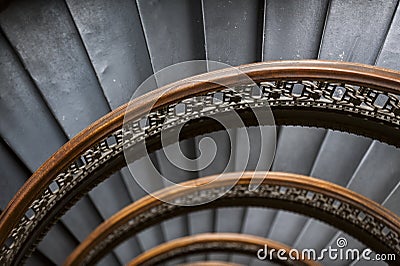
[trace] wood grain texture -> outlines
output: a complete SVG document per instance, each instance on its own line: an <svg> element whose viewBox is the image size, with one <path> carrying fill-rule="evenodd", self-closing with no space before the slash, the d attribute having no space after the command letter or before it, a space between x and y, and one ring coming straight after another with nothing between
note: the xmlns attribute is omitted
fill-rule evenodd
<svg viewBox="0 0 400 266"><path fill-rule="evenodd" d="M207 248L207 244L217 245L227 243L244 247L249 246L248 250L245 248L241 251L237 251L228 246L218 251L232 252L232 251L249 255L250 256L256 256L251 247L256 245L257 249L263 249L266 244L269 250L284 250L286 254L289 254L291 248L278 242L268 239L251 235L232 233L210 233L206 234L200 234L176 239L158 246L143 253L128 263L129 266L135 266L144 265L150 261L158 257L165 256L160 262L164 262L181 255L186 255L185 251L184 253L179 251L186 248L195 250L193 253L202 252L202 248L197 249L193 248L197 245L204 245L204 251L209 251L210 247ZM310 260L304 260L300 259L296 265L318 265L320 264ZM275 257L274 261L284 265L292 265L293 261L289 261L280 260ZM168 256L169 252L174 252L174 255Z"/></svg>
<svg viewBox="0 0 400 266"><path fill-rule="evenodd" d="M140 117L152 108L157 109L187 97L219 89L217 84L236 84L238 75L237 71L223 69L194 77L165 86L140 97L127 109L127 104L120 107L101 118L82 131L62 147L43 164L32 176L18 192L0 216L0 245L4 243L12 229L16 226L23 215L35 199L39 197L51 182L54 177L74 161L86 150L122 126L125 112L130 119L135 119ZM257 82L275 79L288 79L293 78L297 79L330 80L339 80L379 88L388 92L400 94L400 73L386 69L358 64L328 61L300 60L302 61L287 61L256 63L239 67L238 69ZM156 101L154 107L149 103ZM281 114L275 113L276 117ZM191 80L195 82L187 82ZM292 117L289 119L297 119Z"/></svg>
<svg viewBox="0 0 400 266"><path fill-rule="evenodd" d="M131 222L134 218L151 211L165 203L159 199L169 200L178 199L191 195L194 191L216 189L229 186L237 182L235 186L242 185L249 186L251 179L256 180L258 184L302 189L330 197L340 202L354 206L380 223L386 224L400 235L400 220L398 216L371 200L350 190L326 181L301 175L275 172L239 172L224 174L223 179L216 176L211 176L182 183L178 186L168 187L145 197L131 204L107 220L88 236L66 260L65 265L81 265L91 253L90 262L96 261L114 247L143 228L134 228L126 229L120 236L116 232ZM319 219L345 231L363 241L373 249L381 247L374 246L380 241L372 236L372 228L357 230L356 226L343 218L338 214L325 217L325 208L319 209L313 205L297 205L287 200L283 200L277 195L275 204L273 199L268 199L264 196L256 196L247 199L245 195L233 195L224 200L223 196L219 199L201 206L199 208L215 208L223 206L261 206L288 210L304 214ZM200 206L179 207L175 210L168 210L168 217L171 217L196 210ZM156 218L151 222L158 223L168 218L164 213L157 213ZM108 237L113 237L111 244ZM152 226L147 222L145 227Z"/></svg>

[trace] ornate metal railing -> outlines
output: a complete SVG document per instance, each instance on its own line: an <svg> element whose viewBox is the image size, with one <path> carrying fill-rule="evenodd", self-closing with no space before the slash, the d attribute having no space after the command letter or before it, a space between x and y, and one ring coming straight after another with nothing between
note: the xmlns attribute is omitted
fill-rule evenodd
<svg viewBox="0 0 400 266"><path fill-rule="evenodd" d="M253 257L262 249L261 255L265 256L265 260L275 262L281 265L320 265L319 263L306 259L292 260L289 255L291 248L280 243L267 239L250 235L230 233L213 233L211 234L202 234L185 237L173 240L169 242L160 245L140 255L131 261L128 265L133 266L139 266L159 265L172 259L187 255L208 252L226 252L244 254ZM266 254L263 254L266 245L271 252ZM284 251L277 256L279 250ZM279 257L283 258L284 257L288 258L287 260L281 259Z"/></svg>
<svg viewBox="0 0 400 266"><path fill-rule="evenodd" d="M249 88L236 83L237 71L223 70L212 72L187 80L168 85L135 100L133 104L123 106L103 117L83 131L66 144L35 172L2 213L0 219L0 262L4 264L18 263L31 251L53 223L69 208L88 191L115 171L126 165L123 156L123 147L134 148L137 144L146 140L149 151L160 149L159 135L162 128L179 126L175 123L168 124L175 112L168 112L178 104L186 105L185 112L178 120L178 124L189 122L182 132L182 139L221 129L213 121L205 119L200 121L195 117L211 109L217 113L236 109L246 120L246 126L258 124L247 111L247 107L269 105L274 113L275 123L279 125L286 124L323 127L342 130L371 137L400 147L399 118L400 73L364 65L335 62L313 61L291 61L286 62L260 63L238 67L262 88L262 97L253 97ZM150 112L150 128L142 129L138 122L142 119L146 112ZM125 111L131 120L130 130L123 130L122 125ZM217 105L211 100L217 91L223 93L223 103ZM230 88L221 87L217 84L229 84ZM149 103L156 101L155 106ZM202 100L201 105L195 103Z"/></svg>
<svg viewBox="0 0 400 266"><path fill-rule="evenodd" d="M231 173L217 179L217 175L186 182L176 188L169 187L154 194L158 197L148 196L133 203L116 214L102 224L85 239L69 257L65 265L77 265L94 263L127 238L153 225L161 222L171 217L205 208L215 208L225 206L256 206L283 209L313 217L345 231L363 242L378 253L395 254L400 257L400 222L399 217L369 199L347 189L326 181L309 177L293 174L268 172L247 172L243 173ZM219 195L218 199L206 204L195 206L195 204L215 195ZM250 182L255 179L261 185L252 191L248 189ZM158 200L157 198L168 199L168 202L184 203L193 207L180 206ZM235 185L226 192L227 187L238 180Z"/></svg>

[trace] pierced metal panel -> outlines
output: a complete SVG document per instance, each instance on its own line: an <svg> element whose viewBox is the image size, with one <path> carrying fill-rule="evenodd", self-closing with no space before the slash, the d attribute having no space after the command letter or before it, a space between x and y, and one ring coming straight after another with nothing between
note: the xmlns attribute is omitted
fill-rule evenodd
<svg viewBox="0 0 400 266"><path fill-rule="evenodd" d="M204 202L211 195L218 195L219 199L204 207L211 208L227 205L233 206L250 203L251 205L278 207L271 203L278 199L280 207L291 211L307 213L312 216L320 218L324 221L333 224L339 228L343 228L344 224L337 223L337 219L349 224L348 230L362 239L362 234L358 230L375 239L368 242L372 246L380 243L394 253L400 256L400 229L398 222L393 224L392 215L350 191L340 190L332 184L302 176L279 174L275 177L273 172L266 178L264 171L255 177L250 173L230 188L229 177L209 183L206 187L199 188L182 188L174 194L168 190L163 192L170 195L169 199L177 203L184 203L192 206L196 203ZM177 213L193 211L193 208L185 208L181 206L160 201L149 196L140 203L131 205L128 209L122 211L106 224L101 225L98 230L75 250L67 260L67 264L76 263L89 263L94 262L108 250L130 236L151 225L151 221L160 222ZM248 185L251 178L263 178L263 182L259 187L251 191L248 190ZM311 209L299 211L300 204ZM329 218L318 215L314 212L329 214ZM212 176L204 180L203 184L216 178ZM378 251L383 249L376 246ZM281 176L285 180L280 180Z"/></svg>
<svg viewBox="0 0 400 266"><path fill-rule="evenodd" d="M53 180L58 183L60 189L55 194L48 189L29 207L36 212L35 219L31 220L23 217L17 227L13 229L9 237L13 240L14 248L10 249L5 246L2 247L2 261L9 261L15 256L19 248L26 240L37 224L68 191L81 184L86 177L109 161L119 156L124 146L129 147L140 141L155 135L161 130L173 127L178 123L184 123L198 116L206 116L213 113L222 113L231 110L242 110L248 107L262 106L267 103L273 107L282 107L299 106L303 108L314 108L334 110L342 110L349 114L354 113L362 116L391 124L395 128L400 124L399 101L396 95L376 89L356 85L322 81L300 80L275 81L261 82L263 90L263 97L252 98L250 87L240 86L233 89L225 89L220 92L225 94L223 103L215 105L213 101L213 92L185 99L180 101L188 106L187 111L184 116L175 117L175 112L165 112L170 109L174 110L176 102L160 110L156 110L150 113L149 127L145 129L140 126L140 119L131 122L131 128L124 130L118 129L111 135L86 151L81 155L84 159L82 163L75 162ZM388 96L388 100L384 107L380 108L372 104L380 93ZM334 91L339 85L347 89L343 98L339 101L333 98ZM299 97L293 96L292 91L293 84L304 84L303 94ZM114 139L115 143L110 145L107 143L110 138Z"/></svg>

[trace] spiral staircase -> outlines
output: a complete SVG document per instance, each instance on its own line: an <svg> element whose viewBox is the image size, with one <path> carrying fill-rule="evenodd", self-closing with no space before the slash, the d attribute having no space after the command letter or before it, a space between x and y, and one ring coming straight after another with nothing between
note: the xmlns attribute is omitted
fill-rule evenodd
<svg viewBox="0 0 400 266"><path fill-rule="evenodd" d="M315 0L244 1L180 0L165 1L147 0L83 0L14 0L0 2L3 9L0 14L0 163L0 208L5 218L11 212L21 212L25 220L36 219L37 213L26 205L26 209L13 209L8 205L11 199L31 189L30 195L40 195L34 188L42 186L55 195L61 188L61 184L48 179L46 184L35 183L23 192L17 193L27 180L31 181L57 166L50 165L35 172L49 157L77 135L69 147L79 147L85 141L114 134L111 130L91 135L91 128L82 135L77 134L113 110L115 115L122 110L117 108L129 101L136 88L151 75L170 65L191 60L212 60L236 66L257 62L278 60L279 62L243 67L243 71L267 88L269 83L256 75L257 70L274 82L307 81L332 83L333 89L342 86L348 90L357 86L381 89L372 96L375 109L360 119L352 120L343 116L348 125L320 121L321 114L314 117L307 113L294 122L289 118L277 115L277 146L271 170L314 177L344 187L381 205L400 216L400 160L398 126L384 122L376 122L371 114L399 98L394 88L400 88L399 74L393 71L352 64L330 62L294 61L286 62L281 60L318 59L360 63L400 71L400 9L398 1L390 0L365 1ZM102 265L121 265L165 242L205 233L228 233L262 237L298 249L313 248L320 250L334 243L340 236L348 239L347 247L363 249L366 245L337 226L289 209L263 208L256 204L232 207L223 205L178 215L148 227L122 242L96 262ZM29 257L19 254L10 264L45 265L61 265L96 228L123 208L135 203L147 194L133 180L128 167L119 165L111 176L92 189L96 182L76 190L70 202L65 198L65 209L45 220L52 228L39 227L46 235L32 251L28 245L22 249ZM179 182L192 180L220 173L225 169L236 171L240 158L240 137L246 130L235 129L236 142L230 155L227 132L197 128L181 141L182 150L190 157L197 157L200 139L205 135L217 140L218 152L211 166L198 172L183 171L172 166L157 147L150 156L162 174ZM195 262L223 262L244 265L268 265L273 262L260 261L249 255L209 249L203 252L184 255L167 263L173 265ZM139 159L133 163L144 177L151 178L146 163ZM200 74L198 69L185 69L176 80ZM363 265L367 262L337 260L336 265ZM258 157L252 153L246 170L254 170ZM78 158L77 169L88 164L87 160ZM119 140L107 138L105 145L112 146ZM10 240L8 232L0 231L1 239ZM32 248L41 237L32 234ZM111 128L112 115L102 122ZM155 88L164 86L167 82L156 80ZM226 160L231 156L235 158L233 165ZM302 77L309 68L316 71ZM17 222L16 217L2 226ZM25 206L22 201L13 200L19 206ZM370 265L386 265L375 261ZM170 104L183 100L177 97ZM271 128L265 124L264 129L269 132ZM252 140L256 147L258 141L256 137ZM266 162L264 171L270 170ZM295 117L296 109L289 114ZM188 90L188 97L195 92ZM214 70L205 68L203 72Z"/></svg>

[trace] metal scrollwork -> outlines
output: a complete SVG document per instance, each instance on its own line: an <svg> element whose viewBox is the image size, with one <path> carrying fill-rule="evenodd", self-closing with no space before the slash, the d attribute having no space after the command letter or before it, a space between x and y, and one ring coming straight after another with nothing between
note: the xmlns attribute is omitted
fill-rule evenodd
<svg viewBox="0 0 400 266"><path fill-rule="evenodd" d="M220 251L245 254L254 257L260 249L264 252L266 245L271 252L266 251L265 258L267 260L277 262L283 265L321 265L311 260L301 258L297 259L290 259L288 253L290 252L291 248L280 243L267 239L250 235L230 233L208 233L179 238L160 245L140 255L127 264L133 266L142 265L140 266L153 265L158 265L165 262L180 256L191 254L197 254L207 252L213 252ZM277 255L278 250L281 250L281 257L286 256L288 260L280 259Z"/></svg>
<svg viewBox="0 0 400 266"><path fill-rule="evenodd" d="M94 172L107 169L108 163L121 156L124 147L131 147L140 142L151 139L163 130L171 129L179 125L209 114L217 114L231 111L244 110L249 107L255 107L270 106L273 111L279 107L296 110L300 108L311 110L317 109L332 112L340 111L343 117L350 114L354 114L366 120L371 120L377 125L384 123L398 133L400 121L400 108L399 97L389 85L381 88L377 85L369 86L368 82L377 83L375 78L365 79L366 74L360 75L360 82L349 82L348 79L333 75L325 78L316 71L315 78L273 78L267 75L263 78L257 77L256 83L262 88L262 95L254 95L252 86L232 86L228 88L215 88L210 91L199 93L194 91L184 97L172 100L167 104L151 111L148 117L140 117L131 122L130 127L122 129L120 124L115 126L111 133L104 134L100 140L78 154L74 155L75 161L52 175L51 180L44 183L46 187L35 193L35 198L31 201L24 203L22 198L13 202L22 202L24 209L25 215L7 216L11 213L6 209L2 216L0 225L4 226L0 254L0 263L7 265L22 259L28 254L19 254L24 247L30 243L30 250L34 247L37 241L33 241L32 234L47 216L51 215L55 218L49 222L49 226L59 218L56 212L62 213L71 206L65 203L56 210L55 206L72 191L79 188L84 192L76 194L75 201L85 194L84 183ZM380 78L388 84L400 83L400 77L388 72L388 77ZM222 93L222 102L217 103L213 100L215 93ZM400 145L396 136L391 135L382 140L394 139L394 145ZM184 105L183 112L178 114L175 109L178 104ZM359 65L350 67L357 73L361 73ZM354 133L368 134L355 126ZM289 123L303 125L295 119ZM141 121L148 118L148 122L144 127ZM364 228L370 228L374 224L367 224ZM384 237L391 244L393 239ZM43 227L43 234L49 228ZM248 68L257 70L255 65ZM375 235L379 231L370 231ZM292 65L288 64L287 68L291 69ZM372 70L367 69L368 76ZM13 225L7 228L5 224ZM359 219L353 222L360 223ZM386 73L380 69L380 73ZM281 198L285 195L279 194ZM50 167L54 166L49 162Z"/></svg>
<svg viewBox="0 0 400 266"><path fill-rule="evenodd" d="M303 213L307 215L324 221L340 228L335 222L347 223L347 228L354 227L354 231L349 233L362 240L366 241L364 237L372 237L368 244L377 251L391 252L400 256L400 221L396 215L391 213L379 205L355 193L328 182L304 176L282 173L246 172L237 184L217 200L203 206L202 208L214 208L224 206L233 206L248 205L278 208ZM128 237L137 233L149 227L155 222L159 223L171 217L184 213L195 211L197 208L182 208L182 206L165 203L149 196L130 205L101 225L75 250L67 260L67 265L75 265L93 263L103 256L110 250ZM226 189L226 184L233 178L242 173L231 173L225 177L211 183L200 191L196 186L197 182L204 184L209 180L215 180L213 176L200 179L192 182L193 187L172 190L165 189L161 194L170 195L174 200L184 202L188 204L197 201L201 202L212 194L219 194ZM251 178L261 179L261 185L251 192L248 188ZM322 213L329 214L329 218L320 217Z"/></svg>

